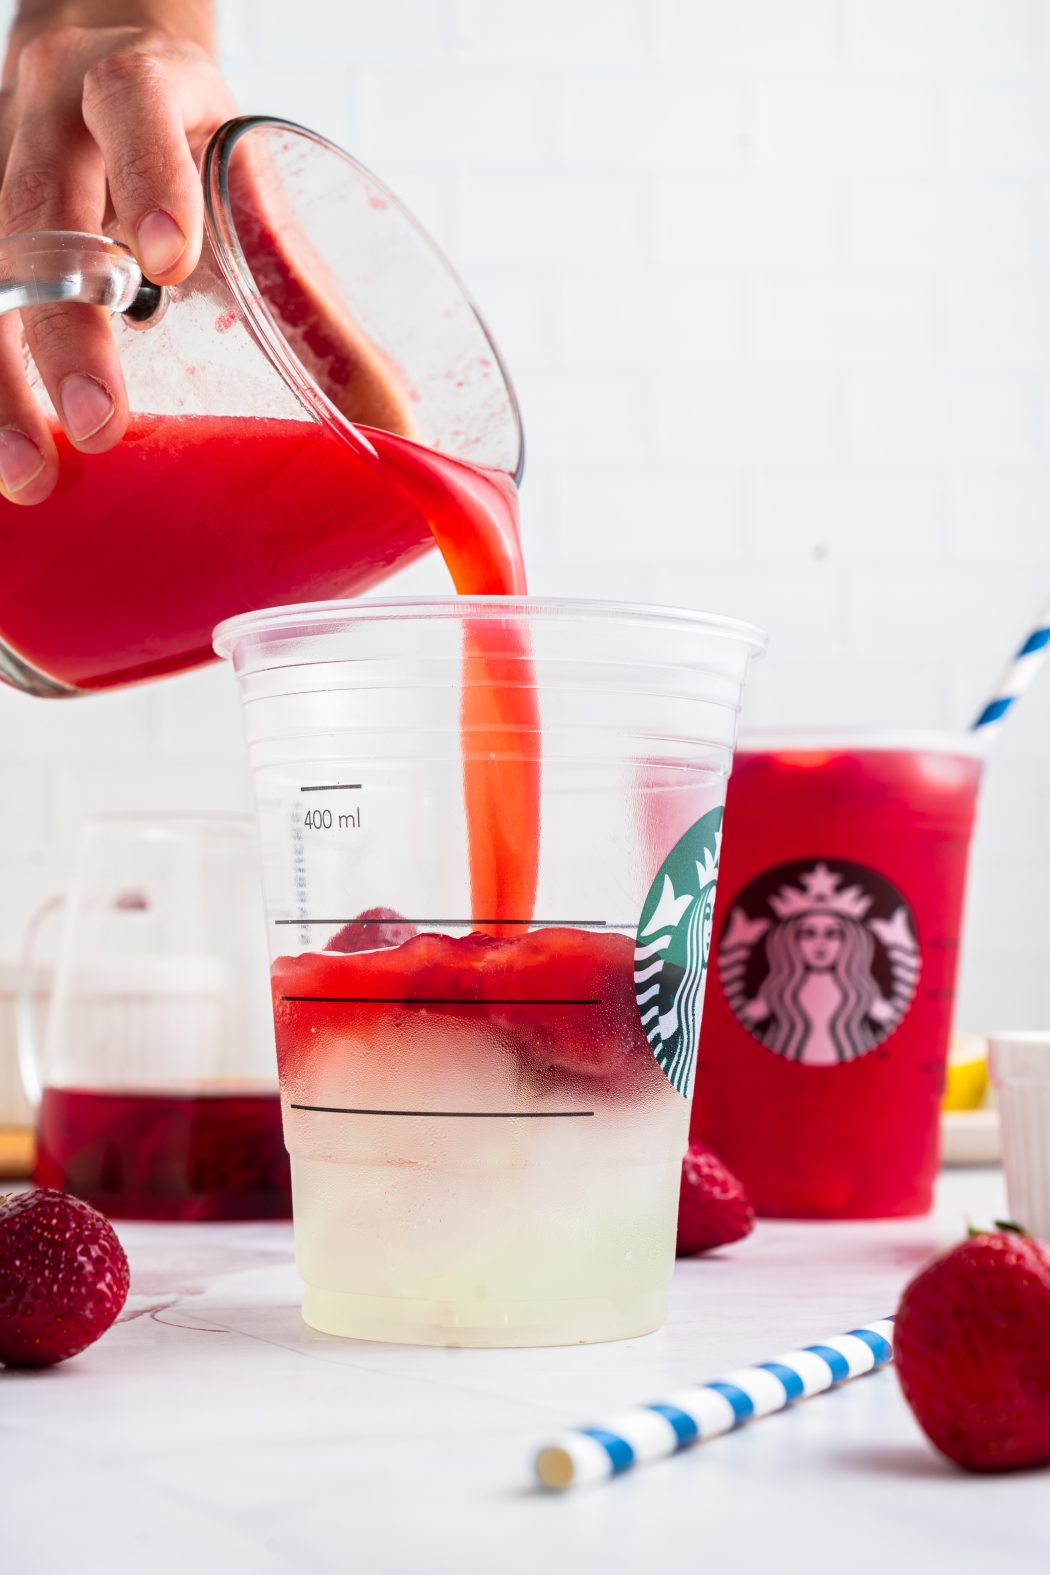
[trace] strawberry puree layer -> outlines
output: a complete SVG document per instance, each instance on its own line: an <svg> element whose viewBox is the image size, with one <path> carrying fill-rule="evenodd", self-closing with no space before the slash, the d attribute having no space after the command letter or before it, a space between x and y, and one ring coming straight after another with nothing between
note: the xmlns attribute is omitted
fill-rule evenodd
<svg viewBox="0 0 1050 1575"><path fill-rule="evenodd" d="M334 1073L352 1090L357 1069L370 1086L378 1067L387 1063L392 1094L401 1080L399 1064L406 1056L434 1058L431 1098L435 1107L442 1105L442 1055L461 1063L467 1045L481 1084L509 1059L519 1098L523 1079L533 1095L559 1090L587 1100L641 1096L664 1081L640 1025L633 997L633 941L619 933L595 934L553 927L509 939L478 933L459 938L424 933L395 947L349 954L328 953L279 958L272 969L276 1033L282 1088L301 1092Z"/></svg>

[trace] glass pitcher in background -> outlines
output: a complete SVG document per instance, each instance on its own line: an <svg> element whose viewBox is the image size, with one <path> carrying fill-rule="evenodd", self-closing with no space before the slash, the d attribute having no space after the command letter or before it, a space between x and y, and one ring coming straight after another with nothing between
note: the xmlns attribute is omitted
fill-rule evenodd
<svg viewBox="0 0 1050 1575"><path fill-rule="evenodd" d="M523 439L516 400L497 349L459 279L415 219L373 175L324 138L283 120L249 116L221 126L204 149L205 241L200 265L183 285L162 290L144 279L129 252L113 239L72 233L25 235L0 240L0 312L56 301L82 302L112 311L132 413L125 439L104 455L83 456L64 439L39 378L30 380L56 431L62 469L55 493L30 509L0 499L0 678L32 694L59 697L159 676L212 660L211 631L222 619L249 609L362 593L432 545L425 504L405 486L400 466L383 463L385 433L470 467L520 479Z"/></svg>
<svg viewBox="0 0 1050 1575"><path fill-rule="evenodd" d="M26 1092L37 1113L36 1184L66 1188L117 1219L253 1219L290 1217L289 1175L281 1128L257 851L251 819L237 816L159 816L144 815L91 817L83 823L69 890L40 910L27 931L18 1014L19 1059ZM51 915L60 914L61 933L45 1032L39 1034L32 984L38 933Z"/></svg>

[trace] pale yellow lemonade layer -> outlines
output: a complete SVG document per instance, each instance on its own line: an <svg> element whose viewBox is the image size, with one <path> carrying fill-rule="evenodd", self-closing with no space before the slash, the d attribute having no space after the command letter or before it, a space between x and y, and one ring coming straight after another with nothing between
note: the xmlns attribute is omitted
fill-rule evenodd
<svg viewBox="0 0 1050 1575"><path fill-rule="evenodd" d="M377 1062L349 1024L320 1029L301 1076L284 1082L285 1133L291 1155L297 1264L305 1285L305 1322L328 1333L397 1342L504 1346L616 1339L647 1332L661 1325L673 1259L681 1157L687 1141L688 1104L653 1066L635 1095L605 1095L598 1084L542 1089L492 1030L442 1022L433 1013L400 1036L394 1071L388 1057ZM457 1111L455 1116L351 1114L349 1111Z"/></svg>

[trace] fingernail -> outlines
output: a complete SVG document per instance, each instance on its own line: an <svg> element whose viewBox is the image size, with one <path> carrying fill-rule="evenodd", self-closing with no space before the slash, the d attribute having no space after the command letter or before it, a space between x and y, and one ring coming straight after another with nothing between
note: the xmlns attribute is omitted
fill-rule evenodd
<svg viewBox="0 0 1050 1575"><path fill-rule="evenodd" d="M42 454L35 444L20 432L12 429L0 429L0 482L8 493L17 493L30 483L41 471L45 462Z"/></svg>
<svg viewBox="0 0 1050 1575"><path fill-rule="evenodd" d="M175 220L163 210L157 210L148 215L142 222L137 232L137 251L149 278L161 277L177 263L187 245L187 238Z"/></svg>
<svg viewBox="0 0 1050 1575"><path fill-rule="evenodd" d="M80 374L70 374L61 384L61 400L63 423L70 437L75 441L83 441L94 435L107 423L114 411L114 402L102 384L92 377Z"/></svg>

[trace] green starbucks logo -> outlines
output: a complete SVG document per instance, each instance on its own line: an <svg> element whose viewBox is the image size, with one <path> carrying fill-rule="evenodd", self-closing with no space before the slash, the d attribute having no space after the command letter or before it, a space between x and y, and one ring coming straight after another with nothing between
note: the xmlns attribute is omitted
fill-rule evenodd
<svg viewBox="0 0 1050 1575"><path fill-rule="evenodd" d="M711 947L713 913L723 812L721 807L706 814L687 831L667 856L648 893L637 932L634 960L635 996L642 1024L656 1060L673 1087L687 1100L692 1094L704 992Z"/></svg>

